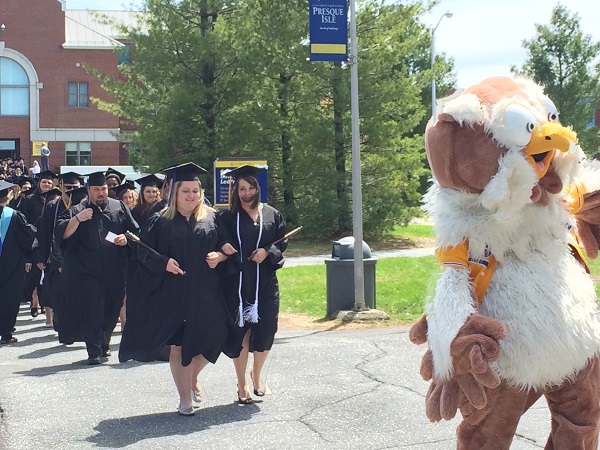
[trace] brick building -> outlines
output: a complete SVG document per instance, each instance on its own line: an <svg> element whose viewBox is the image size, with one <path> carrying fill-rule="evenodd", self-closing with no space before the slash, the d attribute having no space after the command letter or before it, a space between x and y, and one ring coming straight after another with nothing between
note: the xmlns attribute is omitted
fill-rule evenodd
<svg viewBox="0 0 600 450"><path fill-rule="evenodd" d="M115 50L124 45L117 31L102 23L98 16L89 11L66 10L66 0L0 0L0 158L23 158L28 166L35 159L39 161L38 150L41 142L46 142L51 150L50 168L66 165L88 165L103 166L127 164L128 154L116 137L121 128L119 118L98 109L90 98L111 99L101 88L99 80L86 72L84 64L116 77L120 54ZM129 23L133 14L122 11L99 11L122 22Z"/></svg>

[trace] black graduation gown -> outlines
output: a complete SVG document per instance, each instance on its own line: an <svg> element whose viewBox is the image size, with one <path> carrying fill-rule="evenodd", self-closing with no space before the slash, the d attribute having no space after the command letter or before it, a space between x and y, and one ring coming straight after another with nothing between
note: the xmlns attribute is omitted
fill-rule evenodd
<svg viewBox="0 0 600 450"><path fill-rule="evenodd" d="M141 229L143 229L147 221L148 221L149 216L148 214L150 209L149 207L145 214L141 213L141 209L139 206L135 206L135 207L131 209L131 212L133 217L136 221Z"/></svg>
<svg viewBox="0 0 600 450"><path fill-rule="evenodd" d="M10 339L15 324L24 287L24 268L26 260L26 254L30 253L34 242L36 229L33 225L27 223L25 216L20 212L13 210L12 218L8 227L0 256L0 288L2 292L0 296L0 336L5 339ZM0 216L5 207L0 206Z"/></svg>
<svg viewBox="0 0 600 450"><path fill-rule="evenodd" d="M39 234L41 220L46 202L46 198L39 190L35 190L32 194L27 195L21 205L21 212L25 215L27 222L33 224L37 229ZM34 258L30 258L27 262L32 263L31 270L25 276L24 301L31 301L34 290L38 287L41 280L42 273L35 263ZM41 307L50 306L44 289L38 289L38 297ZM32 257L37 251L37 249L32 253ZM39 236L38 238L38 247L39 245Z"/></svg>
<svg viewBox="0 0 600 450"><path fill-rule="evenodd" d="M197 223L192 217L189 222L179 212L172 221L159 214L151 216L140 236L143 241L158 252L160 256L138 246L138 267L132 288L128 290L127 305L127 318L119 352L119 361L124 362L130 359L141 361L154 361L162 348L183 325L182 364L187 367L193 358L201 354L209 361L214 363L221 352L227 336L227 319L220 281L220 268L211 269L204 259L209 252L218 250L218 232L213 211L207 211L207 217ZM175 275L165 271L169 257L175 259L187 275Z"/></svg>
<svg viewBox="0 0 600 450"><path fill-rule="evenodd" d="M60 327L60 310L61 306L60 302L61 298L60 291L60 279L61 275L59 271L62 267L62 252L56 242L54 236L54 229L59 217L68 209L61 197L52 200L45 205L39 224L37 234L38 246L35 253L35 263L44 263L46 266L42 288L43 293L44 305L53 308L53 321L55 330L61 334Z"/></svg>
<svg viewBox="0 0 600 450"><path fill-rule="evenodd" d="M120 201L108 198L106 206L102 209L92 203L86 198L79 204L70 208L59 217L54 233L56 242L63 252L63 258L60 327L65 336L69 336L68 342L89 341L96 339L99 330L112 332L123 302L125 287L126 260L128 251L133 251L127 246L118 246L104 239L109 231L118 235L128 231L137 233L138 228L128 208ZM62 237L71 217L89 207L93 209L92 220L81 222L75 232L67 240Z"/></svg>
<svg viewBox="0 0 600 450"><path fill-rule="evenodd" d="M279 307L279 287L275 271L283 266L284 260L282 253L287 245L287 241L274 245L270 245L285 235L285 220L279 211L268 205L262 204L263 228L259 247L266 248L268 255L260 265L258 305L259 322L255 323L246 322L242 328L237 325L239 298L239 271L241 266L242 274L242 291L243 307L245 308L255 303L256 277L257 264L247 258L256 249L259 232L259 224L254 222L244 210L240 210L240 235L242 243L242 252L240 256L237 232L237 214L230 211L223 211L220 216L220 226L223 230L221 244L229 243L238 250L237 254L228 258L229 269L224 284L225 297L231 325L225 352L229 357L238 357L241 350L243 338L247 330L251 329L249 350L252 352L270 350L277 330Z"/></svg>

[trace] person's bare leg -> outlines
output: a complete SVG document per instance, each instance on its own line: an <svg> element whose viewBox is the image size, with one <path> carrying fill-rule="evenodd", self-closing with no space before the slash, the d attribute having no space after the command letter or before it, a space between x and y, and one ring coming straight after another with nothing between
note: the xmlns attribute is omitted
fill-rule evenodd
<svg viewBox="0 0 600 450"><path fill-rule="evenodd" d="M270 391L267 386L266 379L264 385L264 386L261 390L261 371L268 356L269 350L261 352L253 352L253 368L251 374L252 381L255 394L260 396L265 395L269 395ZM262 392L262 395L259 394Z"/></svg>
<svg viewBox="0 0 600 450"><path fill-rule="evenodd" d="M119 320L122 328L125 326L126 316L126 295L123 302L123 306L121 308L119 316Z"/></svg>
<svg viewBox="0 0 600 450"><path fill-rule="evenodd" d="M32 294L31 309L33 311L35 310L35 316L32 311L31 315L35 318L38 314L39 306L39 299L37 293L37 287L33 292Z"/></svg>
<svg viewBox="0 0 600 450"><path fill-rule="evenodd" d="M171 372L180 397L180 409L187 409L192 407L192 402L190 393L190 389L192 373L192 369L191 364L187 366L183 366L181 360L181 355L182 347L172 345L171 348L169 360Z"/></svg>
<svg viewBox="0 0 600 450"><path fill-rule="evenodd" d="M191 363L192 369L191 390L192 390L198 393L200 392L200 388L198 385L198 380L199 374L203 369L209 362L203 355L198 355L192 359Z"/></svg>
<svg viewBox="0 0 600 450"><path fill-rule="evenodd" d="M48 307L44 307L45 310L46 322L45 322L47 326L52 326L53 324L53 312L52 308Z"/></svg>
<svg viewBox="0 0 600 450"><path fill-rule="evenodd" d="M243 401L247 399L251 399L251 394L246 378L246 372L249 355L249 348L250 330L248 330L245 335L242 344L242 349L239 357L233 359L235 369L237 378L238 394L239 399Z"/></svg>

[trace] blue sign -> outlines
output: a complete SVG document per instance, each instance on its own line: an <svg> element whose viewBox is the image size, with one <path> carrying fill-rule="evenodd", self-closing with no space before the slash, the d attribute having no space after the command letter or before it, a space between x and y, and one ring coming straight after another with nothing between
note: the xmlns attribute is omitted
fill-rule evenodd
<svg viewBox="0 0 600 450"><path fill-rule="evenodd" d="M227 174L232 170L245 164L268 169L267 160L245 160L233 158L231 159L220 159L215 161L214 166L214 199L213 206L220 208L227 208L229 205L230 190L233 186L232 179ZM261 202L266 203L268 199L268 186L267 179L268 172L262 172L257 174L257 180L259 184L261 192Z"/></svg>
<svg viewBox="0 0 600 450"><path fill-rule="evenodd" d="M309 0L310 61L347 61L347 56L348 35L347 28L347 0Z"/></svg>

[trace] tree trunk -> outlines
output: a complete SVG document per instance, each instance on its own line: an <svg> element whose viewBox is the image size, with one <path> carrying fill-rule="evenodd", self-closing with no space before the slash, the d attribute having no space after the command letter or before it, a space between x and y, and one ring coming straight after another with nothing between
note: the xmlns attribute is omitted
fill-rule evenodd
<svg viewBox="0 0 600 450"><path fill-rule="evenodd" d="M279 110L281 121L280 131L281 135L281 155L283 179L282 178L284 205L284 211L286 216L286 220L292 224L296 224L296 218L292 163L292 146L290 140L290 129L288 104L290 83L292 78L284 73L280 73L279 79L280 85L278 94Z"/></svg>
<svg viewBox="0 0 600 450"><path fill-rule="evenodd" d="M210 51L200 63L200 72L199 77L204 90L205 98L204 102L200 106L200 112L205 124L207 132L206 136L205 149L209 162L212 163L217 155L217 139L215 107L215 96L214 92L215 74L215 61ZM205 38L209 32L213 30L213 16L208 9L208 0L200 0L200 34L202 38Z"/></svg>
<svg viewBox="0 0 600 450"><path fill-rule="evenodd" d="M343 232L351 230L351 217L347 191L347 182L343 118L345 101L344 100L342 81L343 70L340 62L334 62L332 82L333 102L334 141L335 149L336 185L336 192L338 209L338 231Z"/></svg>

